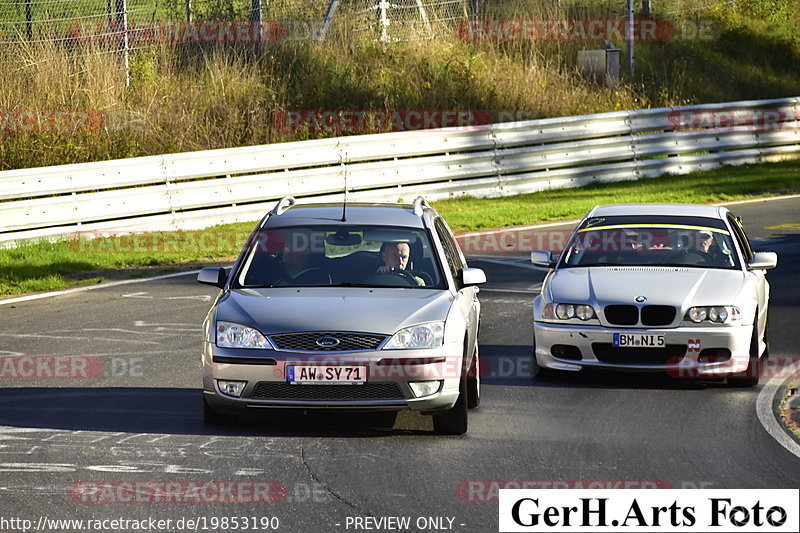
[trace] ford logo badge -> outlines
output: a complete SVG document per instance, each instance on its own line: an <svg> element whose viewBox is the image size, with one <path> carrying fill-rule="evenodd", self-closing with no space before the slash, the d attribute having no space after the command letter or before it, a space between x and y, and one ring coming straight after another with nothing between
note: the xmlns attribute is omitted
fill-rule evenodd
<svg viewBox="0 0 800 533"><path fill-rule="evenodd" d="M645 302L648 299L644 296L637 296L635 299L636 302L641 303Z"/></svg>
<svg viewBox="0 0 800 533"><path fill-rule="evenodd" d="M317 339L316 342L317 345L324 348L328 348L337 346L341 343L339 339L331 336L324 336Z"/></svg>

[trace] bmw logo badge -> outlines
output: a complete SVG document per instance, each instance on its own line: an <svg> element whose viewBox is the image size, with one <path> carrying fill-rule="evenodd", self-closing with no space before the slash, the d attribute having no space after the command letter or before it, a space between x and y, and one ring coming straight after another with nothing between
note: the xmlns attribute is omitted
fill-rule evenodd
<svg viewBox="0 0 800 533"><path fill-rule="evenodd" d="M638 296L634 298L637 303L642 303L646 301L648 299L644 296Z"/></svg>

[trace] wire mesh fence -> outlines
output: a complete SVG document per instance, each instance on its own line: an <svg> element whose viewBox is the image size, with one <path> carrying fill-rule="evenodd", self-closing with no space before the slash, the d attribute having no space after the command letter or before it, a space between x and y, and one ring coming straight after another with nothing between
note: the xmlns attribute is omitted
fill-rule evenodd
<svg viewBox="0 0 800 533"><path fill-rule="evenodd" d="M113 36L115 40L124 37L120 30L127 24L138 25L147 21L155 20L158 8L155 0L0 0L0 45L22 42L42 43L47 42L74 42L91 31L94 37Z"/></svg>
<svg viewBox="0 0 800 533"><path fill-rule="evenodd" d="M157 42L198 43L324 40L333 36L366 38L387 42L427 39L453 34L465 21L481 17L496 18L520 17L549 19L599 17L623 17L627 2L623 0L518 0L514 1L484 0L0 0L0 45L23 42L58 43L94 42L109 45L109 49L135 49ZM737 0L635 0L640 16L700 16L714 10L737 8Z"/></svg>
<svg viewBox="0 0 800 533"><path fill-rule="evenodd" d="M281 40L324 40L333 34L365 36L386 42L432 38L449 31L461 20L477 14L477 0L275 0L271 2L267 0L0 0L0 45L23 42L96 42L132 49L154 42L273 42Z"/></svg>

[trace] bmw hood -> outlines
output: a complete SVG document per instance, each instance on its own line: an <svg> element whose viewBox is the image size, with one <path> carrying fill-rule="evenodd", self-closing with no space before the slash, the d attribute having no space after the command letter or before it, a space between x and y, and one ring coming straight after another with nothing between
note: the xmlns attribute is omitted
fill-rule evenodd
<svg viewBox="0 0 800 533"><path fill-rule="evenodd" d="M732 270L665 267L587 267L562 269L555 272L549 280L547 288L550 301L569 303L597 303L602 306L610 304L634 304L637 297L644 297L647 304L668 305L683 309L696 305L729 305L735 302L746 280L743 271Z"/></svg>
<svg viewBox="0 0 800 533"><path fill-rule="evenodd" d="M425 322L446 319L454 299L450 292L439 290L368 288L315 288L300 288L238 289L228 293L217 303L217 320L229 321L255 327L264 334L306 331L355 331L390 335L404 327Z"/></svg>

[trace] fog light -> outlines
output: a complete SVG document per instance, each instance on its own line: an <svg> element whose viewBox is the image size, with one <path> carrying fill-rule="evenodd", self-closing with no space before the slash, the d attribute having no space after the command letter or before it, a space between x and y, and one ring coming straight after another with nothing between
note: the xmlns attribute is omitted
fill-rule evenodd
<svg viewBox="0 0 800 533"><path fill-rule="evenodd" d="M431 395L437 392L440 388L441 380L435 380L431 381L409 382L409 386L410 386L415 397L422 397Z"/></svg>
<svg viewBox="0 0 800 533"><path fill-rule="evenodd" d="M721 363L729 361L731 357L731 350L724 348L709 348L703 349L698 358L698 363Z"/></svg>
<svg viewBox="0 0 800 533"><path fill-rule="evenodd" d="M217 380L217 384L219 389L221 393L232 396L236 397L240 397L245 387L247 382L243 381L233 381Z"/></svg>

